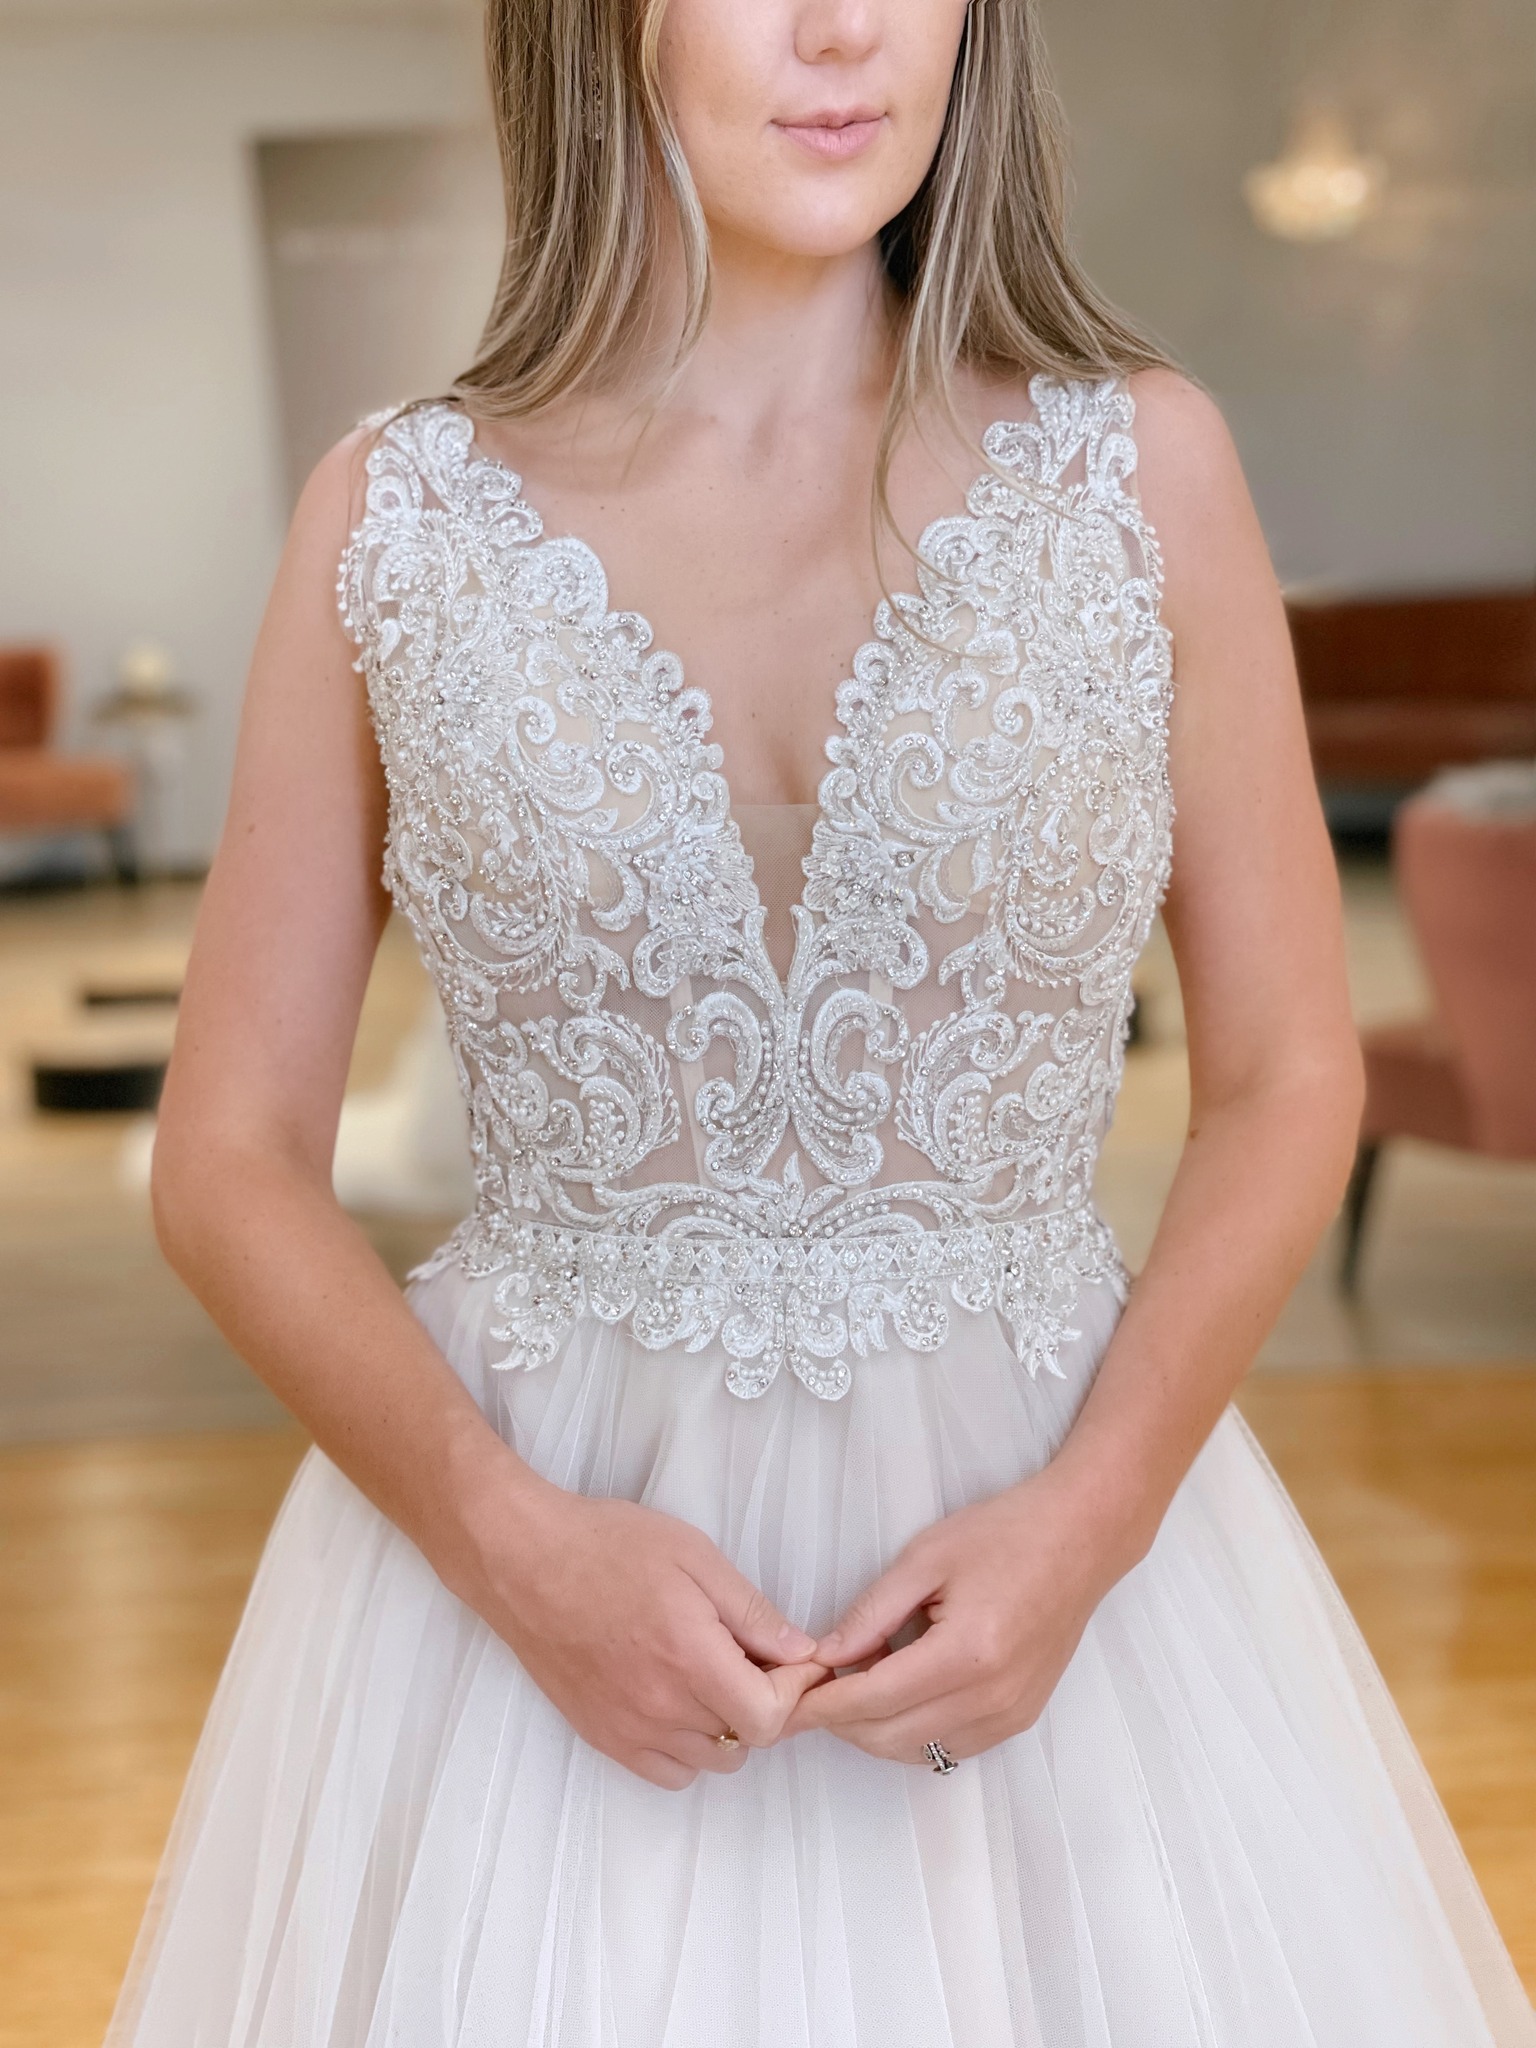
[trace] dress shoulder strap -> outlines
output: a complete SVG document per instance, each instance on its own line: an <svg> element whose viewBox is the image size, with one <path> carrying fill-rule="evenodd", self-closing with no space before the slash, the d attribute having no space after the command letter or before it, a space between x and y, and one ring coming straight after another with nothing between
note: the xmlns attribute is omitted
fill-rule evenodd
<svg viewBox="0 0 1536 2048"><path fill-rule="evenodd" d="M493 551L539 537L540 517L520 498L521 479L503 464L476 452L473 423L460 406L443 400L425 400L378 411L359 423L375 435L366 460L367 482L362 516L349 536L339 564L337 591L343 626L363 657L399 641L401 597L413 586L425 559L440 561L443 539L431 533L431 515L439 514L461 539Z"/></svg>

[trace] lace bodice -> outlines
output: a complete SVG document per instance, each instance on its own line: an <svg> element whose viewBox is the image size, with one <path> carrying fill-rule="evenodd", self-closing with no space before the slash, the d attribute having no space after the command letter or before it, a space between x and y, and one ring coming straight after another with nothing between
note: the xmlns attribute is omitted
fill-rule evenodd
<svg viewBox="0 0 1536 2048"><path fill-rule="evenodd" d="M1133 400L1124 380L1072 381L1033 378L1031 419L993 424L965 506L924 530L917 592L881 605L838 698L815 812L743 829L710 734L710 699L635 611L611 610L603 563L580 539L547 534L517 475L479 451L466 415L431 403L383 423L369 458L366 509L341 562L340 603L364 673L390 791L385 876L438 985L468 1106L479 1201L440 1256L495 1274L507 1364L549 1359L578 1314L627 1321L646 1346L723 1347L733 1392L760 1394L785 1365L819 1395L844 1393L853 1357L943 1342L954 1312L1002 1312L1030 1371L1050 1366L1083 1278L1125 1279L1113 1239L1091 1205L1093 1169L1121 1075L1133 971L1169 875L1172 805L1166 764L1172 645L1159 619L1160 559L1134 488ZM768 938L767 876L780 878L791 941L776 963ZM782 858L784 835L809 827L802 862Z"/></svg>

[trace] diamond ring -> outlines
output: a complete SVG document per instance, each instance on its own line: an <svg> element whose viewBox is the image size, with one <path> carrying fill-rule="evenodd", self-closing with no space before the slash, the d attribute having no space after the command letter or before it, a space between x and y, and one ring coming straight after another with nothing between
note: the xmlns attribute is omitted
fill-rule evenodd
<svg viewBox="0 0 1536 2048"><path fill-rule="evenodd" d="M924 1752L936 1774L947 1775L958 1768L958 1762L939 1740L931 1740L924 1745Z"/></svg>
<svg viewBox="0 0 1536 2048"><path fill-rule="evenodd" d="M715 1740L720 1747L725 1750L733 1750L740 1746L740 1738L734 1730L728 1726L724 1732L716 1736Z"/></svg>

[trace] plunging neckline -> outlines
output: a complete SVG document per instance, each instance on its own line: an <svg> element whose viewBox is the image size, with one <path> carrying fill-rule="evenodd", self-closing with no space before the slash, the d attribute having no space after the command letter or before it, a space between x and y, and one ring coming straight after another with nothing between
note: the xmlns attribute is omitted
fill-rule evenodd
<svg viewBox="0 0 1536 2048"><path fill-rule="evenodd" d="M844 712L843 694L867 654L889 646L878 631L883 611L902 618L906 607L924 604L922 594L895 590L880 599L869 620L872 631L860 641L834 689L831 721L821 748L827 763L811 800L771 806L741 806L734 791L723 746L714 738L716 699L708 683L697 680L670 644L661 639L649 614L632 605L616 605L606 561L597 548L574 530L552 533L536 499L527 491L527 473L484 446L473 417L461 406L447 406L467 425L466 467L481 463L503 480L515 499L536 524L536 544L551 543L582 554L601 579L606 615L630 618L640 628L648 657L664 656L676 664L680 689L687 688L704 711L697 743L703 749L713 746L721 756L714 770L724 790L724 828L733 847L748 863L756 928L755 941L763 966L781 996L787 996L800 950L800 926L816 916L807 901L827 818L824 793L827 777L837 769L836 748L858 744L858 737ZM813 814L810 844L800 863L801 885L792 902L784 906L790 927L789 970L782 975L772 961L765 931L769 912L740 826L742 809L792 809ZM921 528L916 545L916 559L930 568L929 545L942 528L979 519L970 504L976 489L998 473L990 466L977 474L961 494L959 508L938 512ZM978 440L983 452L994 433L1039 424L1039 409L1031 390L1032 422L1002 416L990 422Z"/></svg>
<svg viewBox="0 0 1536 2048"><path fill-rule="evenodd" d="M646 634L648 655L664 655L676 662L683 682L705 708L707 735L715 732L717 699L709 683L699 680L670 643L660 636L650 615L635 605L615 604L612 580L603 554L574 528L555 533L527 486L529 475L485 446L472 416L455 407L471 430L466 455L469 461L485 464L505 478L523 506L537 520L539 538L581 551L601 574L608 610L636 620ZM881 609L887 605L899 616L905 606L923 603L920 593L893 591L881 597L865 622L870 629L854 648L851 660L842 667L833 692L832 715L820 750L827 762L810 797L777 800L746 806L753 809L790 808L823 812L821 793L826 774L834 764L829 753L839 740L852 737L840 703L845 683L856 675L859 662L870 649L884 646L878 631ZM935 513L920 530L916 546L917 559L926 561L928 542L937 529L959 519L975 519L969 503L974 490L996 473L989 467L979 472L961 494L959 508ZM734 822L742 800L737 797L723 747L717 738L710 742L721 749L720 775L726 789L728 814ZM990 422L980 437L980 446L996 431L1026 424L1004 416Z"/></svg>

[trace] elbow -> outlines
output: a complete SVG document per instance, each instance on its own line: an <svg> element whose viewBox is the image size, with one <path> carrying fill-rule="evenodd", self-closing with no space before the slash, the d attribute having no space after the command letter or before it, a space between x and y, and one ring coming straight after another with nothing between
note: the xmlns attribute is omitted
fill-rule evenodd
<svg viewBox="0 0 1536 2048"><path fill-rule="evenodd" d="M1347 1100L1348 1121L1352 1152L1357 1141L1366 1103L1366 1070L1362 1044L1358 1034L1352 1031L1345 1060L1344 1088Z"/></svg>
<svg viewBox="0 0 1536 2048"><path fill-rule="evenodd" d="M262 1219L290 1209L295 1200L333 1202L329 1149L243 1107L232 1116L216 1109L184 1107L174 1096L165 1105L158 1123L151 1162L150 1201L156 1239L168 1264L197 1292L201 1276L227 1259L229 1248L247 1238Z"/></svg>
<svg viewBox="0 0 1536 2048"><path fill-rule="evenodd" d="M192 1286L211 1251L232 1234L236 1226L235 1209L247 1207L250 1192L260 1179L260 1154L246 1133L229 1129L217 1115L192 1114L173 1100L164 1106L157 1125L151 1163L150 1204L157 1242L167 1263Z"/></svg>
<svg viewBox="0 0 1536 2048"><path fill-rule="evenodd" d="M1212 1119L1234 1117L1292 1159L1303 1159L1321 1200L1336 1204L1346 1185L1356 1154L1365 1099L1365 1069L1359 1038L1352 1026L1273 1049L1269 1056L1213 1088L1210 1076L1192 1074L1191 1136Z"/></svg>
<svg viewBox="0 0 1536 2048"><path fill-rule="evenodd" d="M1329 1047L1319 1049L1290 1076L1286 1113L1317 1166L1319 1178L1326 1180L1328 1201L1336 1204L1344 1190L1356 1156L1365 1101L1365 1068L1359 1038L1352 1028Z"/></svg>
<svg viewBox="0 0 1536 2048"><path fill-rule="evenodd" d="M1362 1046L1358 1034L1351 1029L1347 1044L1340 1049L1334 1079L1335 1106L1334 1117L1340 1160L1338 1175L1340 1195L1352 1169L1358 1149L1366 1099L1366 1072Z"/></svg>
<svg viewBox="0 0 1536 2048"><path fill-rule="evenodd" d="M215 1195L221 1179L216 1162L216 1147L190 1142L178 1119L163 1112L157 1124L151 1162L150 1201L155 1235L162 1254L173 1269L186 1278L198 1237L198 1218L206 1225L210 1212L210 1197Z"/></svg>

